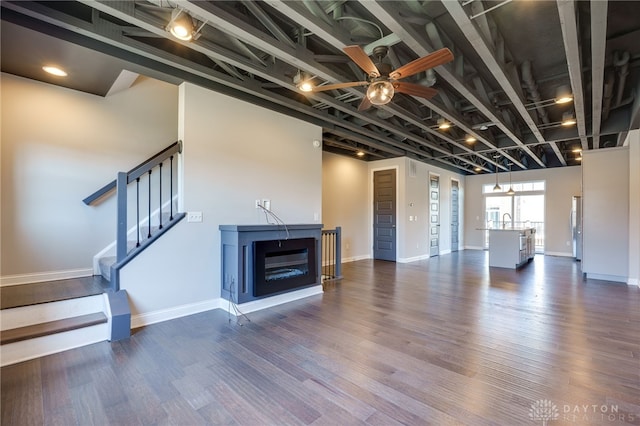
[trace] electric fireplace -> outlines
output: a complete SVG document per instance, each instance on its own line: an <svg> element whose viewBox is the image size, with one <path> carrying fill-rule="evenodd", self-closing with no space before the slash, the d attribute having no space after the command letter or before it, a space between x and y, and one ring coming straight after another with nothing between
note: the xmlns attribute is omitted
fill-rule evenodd
<svg viewBox="0 0 640 426"><path fill-rule="evenodd" d="M257 297L272 294L305 286L316 283L316 274L315 249L316 241L313 237L296 239L260 241L254 241L254 282L253 295Z"/></svg>
<svg viewBox="0 0 640 426"><path fill-rule="evenodd" d="M238 304L249 302L303 289L316 287L321 292L320 260L321 250L320 251L322 224L292 224L288 226L267 224L269 225L220 225L221 237L221 297Z"/></svg>

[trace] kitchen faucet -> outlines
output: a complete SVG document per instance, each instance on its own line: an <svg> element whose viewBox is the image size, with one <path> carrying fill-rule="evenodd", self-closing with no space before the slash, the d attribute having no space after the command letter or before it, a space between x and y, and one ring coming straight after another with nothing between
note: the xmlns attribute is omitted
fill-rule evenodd
<svg viewBox="0 0 640 426"><path fill-rule="evenodd" d="M504 229L506 226L505 216L509 216L509 220L512 221L512 215L511 217L510 213L504 213L502 217L502 228Z"/></svg>

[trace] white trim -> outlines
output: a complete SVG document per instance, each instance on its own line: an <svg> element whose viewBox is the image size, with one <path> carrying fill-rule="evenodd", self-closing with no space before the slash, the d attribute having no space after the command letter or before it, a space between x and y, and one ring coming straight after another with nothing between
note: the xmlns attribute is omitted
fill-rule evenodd
<svg viewBox="0 0 640 426"><path fill-rule="evenodd" d="M542 254L551 256L568 257L574 257L572 252L556 252L546 251ZM536 253L539 254L541 253Z"/></svg>
<svg viewBox="0 0 640 426"><path fill-rule="evenodd" d="M598 274L590 273L586 273L586 275L588 279L592 279L608 281L627 283L627 277L620 276L614 275Z"/></svg>
<svg viewBox="0 0 640 426"><path fill-rule="evenodd" d="M107 322L89 327L85 327L61 333L39 337L2 345L0 348L0 353L1 365L4 366L72 349L108 340L109 334Z"/></svg>
<svg viewBox="0 0 640 426"><path fill-rule="evenodd" d="M465 246L467 245L463 246L463 250L486 250L486 248L481 246Z"/></svg>
<svg viewBox="0 0 640 426"><path fill-rule="evenodd" d="M453 253L451 249L448 249L440 251L439 255L444 255Z"/></svg>
<svg viewBox="0 0 640 426"><path fill-rule="evenodd" d="M206 311L220 308L220 304L222 303L222 299L219 298L215 299L209 299L204 301L191 304L182 305L174 307L141 314L132 315L131 320L131 328L133 329L152 324L166 321Z"/></svg>
<svg viewBox="0 0 640 426"><path fill-rule="evenodd" d="M54 271L37 273L25 274L11 275L0 277L0 287L28 284L34 283L67 279L93 276L93 270L89 268L85 268L83 269L76 269L60 271Z"/></svg>
<svg viewBox="0 0 640 426"><path fill-rule="evenodd" d="M318 285L312 287L273 296L237 305L237 308L244 314L268 308L293 301L299 300L308 297L321 294L323 293L322 285ZM219 299L221 302L220 308L235 315L233 307L229 308L229 304L227 300Z"/></svg>
<svg viewBox="0 0 640 426"><path fill-rule="evenodd" d="M354 256L342 259L342 263L346 263L353 262L361 260L371 259L371 255L369 254L365 254L367 255Z"/></svg>
<svg viewBox="0 0 640 426"><path fill-rule="evenodd" d="M426 254L422 255L409 258L400 258L396 261L399 263L408 263L417 261L422 260L429 259L431 256L429 254Z"/></svg>
<svg viewBox="0 0 640 426"><path fill-rule="evenodd" d="M99 312L104 312L104 297L102 293L94 296L80 297L76 298L7 309L0 310L1 329L6 330L59 320Z"/></svg>
<svg viewBox="0 0 640 426"><path fill-rule="evenodd" d="M640 287L640 279L636 278L628 278L627 283L628 285L635 286L633 285Z"/></svg>

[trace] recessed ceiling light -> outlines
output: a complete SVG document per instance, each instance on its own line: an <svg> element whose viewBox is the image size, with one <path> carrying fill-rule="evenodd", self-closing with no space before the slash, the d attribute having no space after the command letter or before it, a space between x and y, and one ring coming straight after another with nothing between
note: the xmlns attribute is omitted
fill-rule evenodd
<svg viewBox="0 0 640 426"><path fill-rule="evenodd" d="M366 154L362 151L359 151L355 154L359 157L362 157Z"/></svg>
<svg viewBox="0 0 640 426"><path fill-rule="evenodd" d="M65 77L68 74L65 71L57 67L53 66L43 66L43 70L48 73L57 76Z"/></svg>

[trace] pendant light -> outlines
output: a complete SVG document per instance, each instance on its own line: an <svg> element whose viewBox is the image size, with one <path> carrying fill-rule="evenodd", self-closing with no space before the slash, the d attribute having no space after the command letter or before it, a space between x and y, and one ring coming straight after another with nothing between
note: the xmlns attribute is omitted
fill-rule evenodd
<svg viewBox="0 0 640 426"><path fill-rule="evenodd" d="M502 189L498 182L498 166L496 163L495 171L496 179L496 183L493 189L494 192L497 192L502 190ZM497 160L499 157L499 155L494 156L497 162Z"/></svg>
<svg viewBox="0 0 640 426"><path fill-rule="evenodd" d="M512 163L509 163L509 180L510 186L508 191L507 192L508 195L515 195L515 192L512 186L511 171L511 169Z"/></svg>

